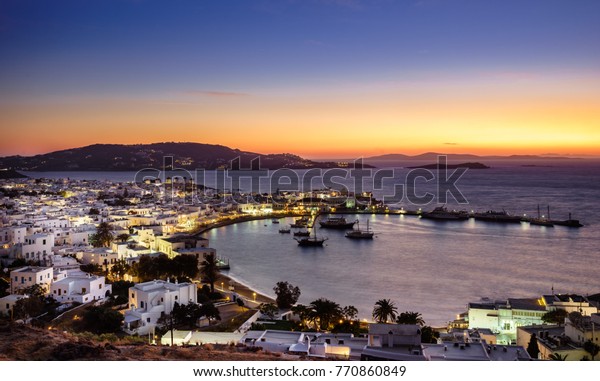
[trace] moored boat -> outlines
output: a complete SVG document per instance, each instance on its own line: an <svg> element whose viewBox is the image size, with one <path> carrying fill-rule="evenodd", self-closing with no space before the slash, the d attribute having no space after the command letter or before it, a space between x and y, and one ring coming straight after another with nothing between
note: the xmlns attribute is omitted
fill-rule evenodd
<svg viewBox="0 0 600 381"><path fill-rule="evenodd" d="M473 216L474 219L484 221L490 222L509 223L519 223L522 221L522 217L508 214L506 211L495 211L491 210L481 213L474 213Z"/></svg>
<svg viewBox="0 0 600 381"><path fill-rule="evenodd" d="M331 217L327 219L322 221L319 221L319 223L322 228L337 229L351 229L357 222L357 220L349 222L343 217Z"/></svg>
<svg viewBox="0 0 600 381"><path fill-rule="evenodd" d="M421 218L427 219L444 220L465 220L469 218L468 213L464 211L449 211L444 207L436 207L430 212L425 212L421 213Z"/></svg>
<svg viewBox="0 0 600 381"><path fill-rule="evenodd" d="M323 246L324 242L329 238L317 238L316 236L312 237L293 238L298 242L299 246Z"/></svg>
<svg viewBox="0 0 600 381"><path fill-rule="evenodd" d="M355 229L351 231L346 232L345 237L353 239L372 239L374 235L374 232L369 229L369 222L367 219L367 229L365 230L361 230L358 221L357 224L358 229Z"/></svg>
<svg viewBox="0 0 600 381"><path fill-rule="evenodd" d="M528 222L532 225L551 227L553 228L554 224L550 219L549 217L550 213L550 209L548 205L548 216L544 216L544 215L540 216L540 210L539 205L538 203L537 210L538 217L529 219Z"/></svg>

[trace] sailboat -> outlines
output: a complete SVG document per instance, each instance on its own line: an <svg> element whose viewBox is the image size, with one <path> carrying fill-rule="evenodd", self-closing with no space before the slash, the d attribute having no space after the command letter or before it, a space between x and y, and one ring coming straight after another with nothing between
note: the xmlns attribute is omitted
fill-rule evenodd
<svg viewBox="0 0 600 381"><path fill-rule="evenodd" d="M540 212L539 203L537 209L538 214L537 218L530 219L530 221L529 221L531 225L536 225L540 226L553 227L554 225L550 220L550 209L548 204L548 217L546 218L542 216L541 218L540 216Z"/></svg>
<svg viewBox="0 0 600 381"><path fill-rule="evenodd" d="M360 230L360 227L358 221L357 223L358 229L356 229L346 232L345 236L348 238L355 239L373 239L374 233L373 231L369 229L369 220L367 220L367 229L365 230Z"/></svg>
<svg viewBox="0 0 600 381"><path fill-rule="evenodd" d="M299 246L323 246L324 242L329 239L325 237L319 239L316 235L316 230L313 223L313 229L312 227L313 232L315 232L314 236L310 235L307 237L294 238L298 243ZM319 215L315 216L315 222L318 217L317 216Z"/></svg>

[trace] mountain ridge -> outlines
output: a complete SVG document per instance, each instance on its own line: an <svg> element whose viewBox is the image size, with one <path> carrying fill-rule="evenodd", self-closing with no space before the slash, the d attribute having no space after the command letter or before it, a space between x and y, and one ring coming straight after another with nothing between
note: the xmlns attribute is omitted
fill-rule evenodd
<svg viewBox="0 0 600 381"><path fill-rule="evenodd" d="M312 161L290 153L272 154L263 154L244 151L220 145L189 142L161 142L148 144L94 144L82 147L68 149L30 156L15 155L0 158L0 168L28 171L126 171L139 170L145 168L162 168L166 157L173 156L173 163L172 167L186 169L236 169L255 168L257 164L254 160L260 157L260 169L267 169L288 168L292 169L331 168L339 167L338 163Z"/></svg>

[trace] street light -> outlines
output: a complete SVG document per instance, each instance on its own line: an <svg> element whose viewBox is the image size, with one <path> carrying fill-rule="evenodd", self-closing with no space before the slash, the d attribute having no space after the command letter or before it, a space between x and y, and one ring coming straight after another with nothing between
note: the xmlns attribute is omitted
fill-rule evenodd
<svg viewBox="0 0 600 381"><path fill-rule="evenodd" d="M221 282L221 289L223 292L224 288L224 282Z"/></svg>
<svg viewBox="0 0 600 381"><path fill-rule="evenodd" d="M253 301L256 302L256 292L253 292Z"/></svg>

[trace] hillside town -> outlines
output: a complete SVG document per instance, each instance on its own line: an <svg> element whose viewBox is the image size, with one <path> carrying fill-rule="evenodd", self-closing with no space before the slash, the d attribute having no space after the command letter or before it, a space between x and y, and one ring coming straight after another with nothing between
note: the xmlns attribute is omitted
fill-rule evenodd
<svg viewBox="0 0 600 381"><path fill-rule="evenodd" d="M287 192L248 195L204 190L196 192L199 202L189 203L188 184L168 181L170 187L159 187L154 183L137 184L103 181L26 179L0 181L0 260L2 271L0 282L0 316L6 323L31 325L49 330L58 329L135 338L145 345L175 346L232 345L288 356L295 359L401 360L420 361L478 360L493 361L518 360L599 360L599 296L553 293L518 299L466 301L466 312L450 320L446 327L428 327L418 312L399 312L391 300L381 299L374 307L372 321L359 320L353 306L342 307L326 299L315 300L309 305L296 304L300 290L285 282L279 282L274 289L276 298L261 295L229 279L224 274L230 265L201 233L213 227L250 219L303 215L315 208L356 208L360 205L370 211L386 211L385 207L369 194L345 195L329 190L302 194ZM174 195L165 201L166 190Z"/></svg>

